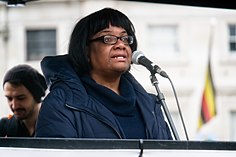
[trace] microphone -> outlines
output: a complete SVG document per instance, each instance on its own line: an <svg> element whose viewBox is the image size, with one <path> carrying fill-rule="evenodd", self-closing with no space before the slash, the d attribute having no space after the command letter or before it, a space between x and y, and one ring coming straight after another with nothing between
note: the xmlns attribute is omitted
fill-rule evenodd
<svg viewBox="0 0 236 157"><path fill-rule="evenodd" d="M153 74L157 73L166 78L168 78L168 76L166 72L161 69L158 65L156 65L147 58L144 56L143 52L139 51L134 51L132 55L132 62L135 64L140 64L147 68L151 73L152 74Z"/></svg>

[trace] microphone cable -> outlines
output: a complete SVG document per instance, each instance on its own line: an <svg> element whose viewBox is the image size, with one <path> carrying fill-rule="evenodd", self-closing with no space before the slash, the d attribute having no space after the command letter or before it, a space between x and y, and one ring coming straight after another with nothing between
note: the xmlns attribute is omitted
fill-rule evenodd
<svg viewBox="0 0 236 157"><path fill-rule="evenodd" d="M167 77L164 77L168 79L171 84L172 89L174 93L174 95L177 105L178 111L180 115L181 120L184 130L184 131L187 141L189 141L189 139L186 128L183 118L179 103L177 96L176 91L174 87L173 83L169 76L167 74Z"/></svg>

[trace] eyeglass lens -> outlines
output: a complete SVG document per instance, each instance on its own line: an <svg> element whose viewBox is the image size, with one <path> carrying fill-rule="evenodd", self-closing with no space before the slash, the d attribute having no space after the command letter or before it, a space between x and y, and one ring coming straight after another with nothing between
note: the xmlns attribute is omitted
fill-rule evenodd
<svg viewBox="0 0 236 157"><path fill-rule="evenodd" d="M133 43L133 37L131 36L115 37L117 36L104 36L104 43L111 44L116 44L118 40L119 39L126 44L130 44L129 45Z"/></svg>

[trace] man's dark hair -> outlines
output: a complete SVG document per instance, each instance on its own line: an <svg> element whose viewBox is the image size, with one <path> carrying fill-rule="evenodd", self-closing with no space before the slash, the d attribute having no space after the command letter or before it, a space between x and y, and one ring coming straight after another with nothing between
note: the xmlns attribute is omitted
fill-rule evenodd
<svg viewBox="0 0 236 157"><path fill-rule="evenodd" d="M37 103L41 102L41 99L44 95L45 97L45 92L47 88L46 82L44 76L42 75L36 70L30 66L29 65L21 64L23 65L18 65L10 69L5 75L3 81L3 87L5 83L8 82L11 84L16 86L23 85L28 89L34 98Z"/></svg>

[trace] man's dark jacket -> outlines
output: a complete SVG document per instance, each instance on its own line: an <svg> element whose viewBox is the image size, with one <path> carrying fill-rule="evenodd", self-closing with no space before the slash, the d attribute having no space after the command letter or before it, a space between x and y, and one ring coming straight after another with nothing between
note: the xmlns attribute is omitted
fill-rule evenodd
<svg viewBox="0 0 236 157"><path fill-rule="evenodd" d="M27 128L22 120L18 120L14 115L9 115L8 117L4 117L0 119L0 137L33 137L34 135L35 134L31 135L30 134Z"/></svg>

